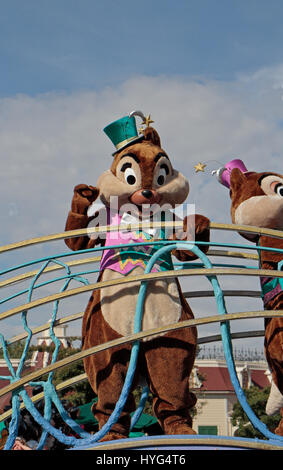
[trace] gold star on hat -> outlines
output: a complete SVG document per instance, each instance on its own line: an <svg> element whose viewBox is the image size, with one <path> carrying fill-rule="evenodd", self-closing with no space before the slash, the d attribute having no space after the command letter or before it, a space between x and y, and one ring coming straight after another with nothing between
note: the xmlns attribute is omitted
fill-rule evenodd
<svg viewBox="0 0 283 470"><path fill-rule="evenodd" d="M200 171L203 172L204 172L204 170L207 165L199 162L198 164L194 166L194 167L196 171L196 173Z"/></svg>
<svg viewBox="0 0 283 470"><path fill-rule="evenodd" d="M149 125L155 122L152 120L150 115L146 116L143 116L143 120L142 125L147 127L151 126ZM140 129L139 127L139 133L142 134L144 133L145 128L141 127Z"/></svg>
<svg viewBox="0 0 283 470"><path fill-rule="evenodd" d="M145 117L144 124L147 126L145 127L149 127L150 124L155 122L152 120L151 121L151 116L149 115Z"/></svg>

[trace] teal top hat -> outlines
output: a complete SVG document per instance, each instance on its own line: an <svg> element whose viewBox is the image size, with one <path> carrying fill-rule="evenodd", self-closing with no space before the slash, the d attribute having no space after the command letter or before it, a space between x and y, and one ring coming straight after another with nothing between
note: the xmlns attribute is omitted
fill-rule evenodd
<svg viewBox="0 0 283 470"><path fill-rule="evenodd" d="M121 118L113 122L107 126L103 129L106 134L110 139L115 146L116 150L113 154L114 155L119 151L130 145L135 142L142 140L144 138L143 134L139 135L137 129L135 115L139 115L145 122L145 118L146 119L142 113L138 111L134 111L127 116Z"/></svg>

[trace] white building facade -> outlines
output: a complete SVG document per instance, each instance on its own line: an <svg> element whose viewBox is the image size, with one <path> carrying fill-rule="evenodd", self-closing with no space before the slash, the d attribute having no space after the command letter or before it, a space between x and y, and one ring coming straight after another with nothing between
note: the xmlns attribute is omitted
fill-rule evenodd
<svg viewBox="0 0 283 470"><path fill-rule="evenodd" d="M237 401L237 397L230 379L229 372L225 360L209 359L198 359L194 368L191 385L198 399L196 407L197 413L193 421L193 427L198 434L214 435L233 436L236 428L233 427L231 421L233 406ZM242 388L248 388L253 385L263 388L270 385L271 376L265 361L235 361L236 368L240 384Z"/></svg>

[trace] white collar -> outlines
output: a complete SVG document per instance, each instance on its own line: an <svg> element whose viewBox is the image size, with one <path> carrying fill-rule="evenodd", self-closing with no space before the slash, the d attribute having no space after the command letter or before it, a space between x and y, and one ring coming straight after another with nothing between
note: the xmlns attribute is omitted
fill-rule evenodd
<svg viewBox="0 0 283 470"><path fill-rule="evenodd" d="M142 222L146 223L150 223L152 219L148 218L148 219L143 218L141 222L138 216L133 215L126 212L124 212L121 219L121 224L142 224ZM146 227L142 227L142 231L147 233L153 237L156 237L159 232L159 228L157 227L152 228Z"/></svg>

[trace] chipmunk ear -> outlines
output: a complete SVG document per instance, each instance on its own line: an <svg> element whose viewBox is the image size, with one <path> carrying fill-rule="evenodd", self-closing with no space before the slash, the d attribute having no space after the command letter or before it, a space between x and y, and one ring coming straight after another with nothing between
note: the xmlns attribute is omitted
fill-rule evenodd
<svg viewBox="0 0 283 470"><path fill-rule="evenodd" d="M232 194L237 192L247 181L246 177L245 176L238 168L234 168L231 173L230 178L230 189Z"/></svg>
<svg viewBox="0 0 283 470"><path fill-rule="evenodd" d="M161 143L160 138L158 133L154 128L150 127L146 127L143 132L144 136L144 140L152 142L153 144L158 146L161 147Z"/></svg>

